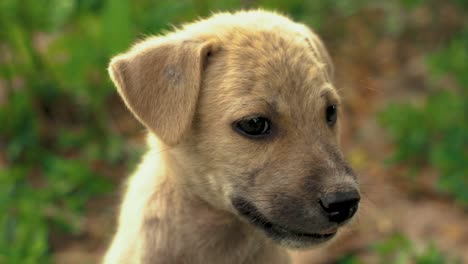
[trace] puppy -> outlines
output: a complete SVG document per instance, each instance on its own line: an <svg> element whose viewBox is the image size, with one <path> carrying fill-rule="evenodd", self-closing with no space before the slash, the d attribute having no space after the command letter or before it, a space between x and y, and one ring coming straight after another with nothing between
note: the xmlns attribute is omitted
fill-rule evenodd
<svg viewBox="0 0 468 264"><path fill-rule="evenodd" d="M333 83L333 68L328 54L319 38L307 27L275 13L258 10L218 14L162 36L151 37L137 44L127 52L112 59L109 69L110 75L126 105L136 117L149 131L150 148L134 175L130 178L121 209L117 233L105 257L104 263L289 263L287 248L305 248L330 240L337 232L356 212L360 197L356 177L340 151L338 135L339 131L338 116L340 100Z"/></svg>

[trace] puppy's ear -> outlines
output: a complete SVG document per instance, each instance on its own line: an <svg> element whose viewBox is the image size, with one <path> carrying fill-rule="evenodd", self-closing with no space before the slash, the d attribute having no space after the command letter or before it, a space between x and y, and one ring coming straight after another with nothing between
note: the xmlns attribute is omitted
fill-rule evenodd
<svg viewBox="0 0 468 264"><path fill-rule="evenodd" d="M139 44L128 53L113 58L108 69L111 77L126 105L141 123L168 145L175 145L180 141L191 125L196 106L203 73L205 60L213 47L213 43L200 41L158 38Z"/></svg>

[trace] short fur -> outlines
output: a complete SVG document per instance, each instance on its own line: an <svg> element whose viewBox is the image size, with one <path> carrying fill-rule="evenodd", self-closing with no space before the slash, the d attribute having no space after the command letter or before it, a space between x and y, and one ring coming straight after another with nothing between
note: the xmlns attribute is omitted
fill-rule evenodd
<svg viewBox="0 0 468 264"><path fill-rule="evenodd" d="M299 232L318 233L339 227L321 215L317 200L319 195L338 190L357 187L356 178L339 150L338 125L329 128L325 120L325 108L331 104L339 105L340 100L333 84L333 68L327 52L319 38L305 26L276 13L257 10L232 13L222 13L186 26L162 36L148 38L125 53L117 56L111 61L109 72L121 96L130 110L149 130L150 149L135 173L129 180L120 213L118 230L105 257L105 263L285 263L290 260L284 247L301 248L322 242L296 238L270 237L243 217L233 204L241 203L252 205L267 218L283 226ZM272 121L271 134L267 138L251 139L239 134L234 125L240 119L258 115L267 117Z"/></svg>

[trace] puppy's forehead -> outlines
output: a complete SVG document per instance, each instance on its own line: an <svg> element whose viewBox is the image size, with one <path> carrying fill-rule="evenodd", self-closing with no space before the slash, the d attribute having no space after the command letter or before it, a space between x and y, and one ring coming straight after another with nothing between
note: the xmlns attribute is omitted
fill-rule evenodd
<svg viewBox="0 0 468 264"><path fill-rule="evenodd" d="M295 22L280 14L272 12L266 12L262 10L251 10L232 13L220 13L213 16L208 19L199 21L192 24L185 25L179 33L183 36L195 36L205 39L213 39L220 42L221 49L229 51L230 56L229 58L233 64L240 65L251 64L252 61L258 61L257 65L261 65L270 64L270 66L281 67L283 64L276 61L291 57L290 61L301 61L308 66L314 65L319 71L323 78L330 80L333 74L333 68L327 52L319 37L305 25Z"/></svg>
<svg viewBox="0 0 468 264"><path fill-rule="evenodd" d="M220 112L232 112L238 115L242 113L261 114L264 109L271 109L284 115L295 112L301 112L305 115L316 113L323 89L334 90L332 83L333 68L327 52L319 38L307 27L279 14L258 10L237 12L233 14L227 13L218 14L206 20L202 20L184 27L182 33L190 36L194 35L207 40L213 40L219 44L219 49L210 60L201 98L217 105ZM337 97L336 93L329 93L328 97Z"/></svg>
<svg viewBox="0 0 468 264"><path fill-rule="evenodd" d="M236 85L232 88L236 98L249 101L266 108L271 108L276 112L288 113L299 107L303 111L312 112L323 96L338 101L331 82L328 62L323 60L318 53L315 40L297 32L290 32L286 34L280 32L263 30L265 31L232 34L231 41L225 48L229 70L228 77L236 78Z"/></svg>

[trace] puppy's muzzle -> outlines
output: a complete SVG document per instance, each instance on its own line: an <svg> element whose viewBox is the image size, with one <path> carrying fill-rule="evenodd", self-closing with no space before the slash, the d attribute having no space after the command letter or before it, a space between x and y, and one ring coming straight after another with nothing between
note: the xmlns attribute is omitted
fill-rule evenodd
<svg viewBox="0 0 468 264"><path fill-rule="evenodd" d="M270 237L277 241L287 241L286 245L298 248L304 247L323 242L332 238L337 232L338 228L342 226L350 219L354 216L358 209L360 199L360 195L357 188L350 186L344 187L340 185L340 189L323 193L315 197L313 204L308 199L300 200L293 202L289 199L271 201L275 206L271 205L266 207L257 207L256 201L250 201L241 197L236 197L232 199L233 206L243 218L262 230ZM267 210L271 208L275 208L275 210Z"/></svg>

